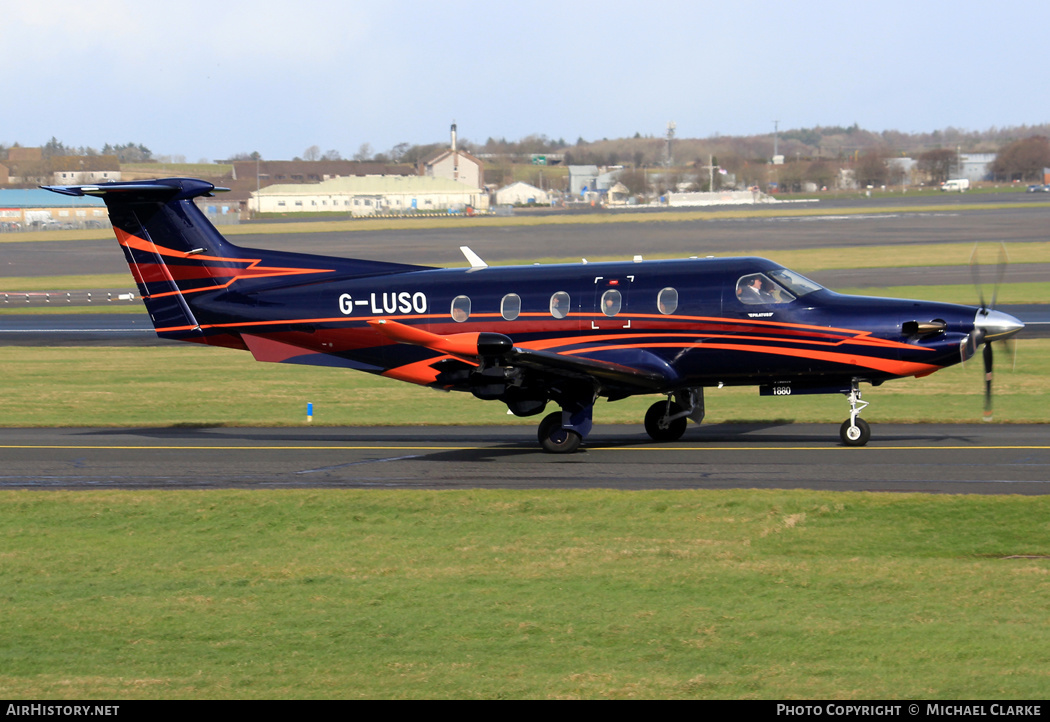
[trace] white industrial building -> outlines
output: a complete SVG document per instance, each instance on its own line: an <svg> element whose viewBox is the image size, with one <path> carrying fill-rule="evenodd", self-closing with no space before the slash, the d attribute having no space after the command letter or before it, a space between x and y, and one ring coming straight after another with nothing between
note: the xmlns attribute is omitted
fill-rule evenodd
<svg viewBox="0 0 1050 722"><path fill-rule="evenodd" d="M478 188L444 178L416 176L371 175L335 178L313 184L283 184L273 185L251 193L250 209L258 213L340 212L356 216L362 216L391 213L440 212L462 209L467 206L486 211L489 205L487 193Z"/></svg>
<svg viewBox="0 0 1050 722"><path fill-rule="evenodd" d="M550 196L548 192L519 180L496 191L495 200L497 205L524 205L529 204L550 205Z"/></svg>

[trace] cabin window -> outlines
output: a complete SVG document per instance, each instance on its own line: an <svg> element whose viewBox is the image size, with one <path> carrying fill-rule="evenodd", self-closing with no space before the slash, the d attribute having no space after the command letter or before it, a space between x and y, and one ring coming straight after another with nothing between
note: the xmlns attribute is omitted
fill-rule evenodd
<svg viewBox="0 0 1050 722"><path fill-rule="evenodd" d="M570 306L570 297L568 293L563 291L554 293L550 300L550 311L552 316L557 319L563 319L569 314Z"/></svg>
<svg viewBox="0 0 1050 722"><path fill-rule="evenodd" d="M504 319L509 321L513 321L519 316L521 307L521 298L516 294L511 293L504 296L501 302L501 314Z"/></svg>
<svg viewBox="0 0 1050 722"><path fill-rule="evenodd" d="M460 323L464 322L469 318L471 306L471 302L468 296L461 295L453 299L451 306L451 315L454 321Z"/></svg>
<svg viewBox="0 0 1050 722"><path fill-rule="evenodd" d="M621 293L617 290L610 289L604 292L601 299L601 305L603 313L607 316L615 316L621 311L622 298Z"/></svg>
<svg viewBox="0 0 1050 722"><path fill-rule="evenodd" d="M661 290L658 295L658 309L661 314L671 314L676 311L678 304L678 293L676 289L668 287Z"/></svg>
<svg viewBox="0 0 1050 722"><path fill-rule="evenodd" d="M740 301L747 305L765 305L789 303L795 299L793 295L762 273L745 275L739 279L736 286L736 292Z"/></svg>

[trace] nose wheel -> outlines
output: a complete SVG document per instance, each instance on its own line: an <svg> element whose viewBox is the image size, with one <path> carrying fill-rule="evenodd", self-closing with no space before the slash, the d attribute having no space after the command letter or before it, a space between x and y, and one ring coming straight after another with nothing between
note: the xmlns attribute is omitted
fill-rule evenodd
<svg viewBox="0 0 1050 722"><path fill-rule="evenodd" d="M850 418L844 421L840 428L840 439L845 446L865 446L870 439L871 433L869 424L858 415L870 403L861 400L861 394L858 382L853 380L848 398L850 405Z"/></svg>
<svg viewBox="0 0 1050 722"><path fill-rule="evenodd" d="M644 422L646 432L654 440L660 442L676 441L682 437L686 430L688 421L687 415L678 404L669 399L654 403L647 411Z"/></svg>
<svg viewBox="0 0 1050 722"><path fill-rule="evenodd" d="M848 446L862 446L866 444L870 438L871 433L869 424L859 417L854 420L847 419L840 427L840 437L843 443Z"/></svg>

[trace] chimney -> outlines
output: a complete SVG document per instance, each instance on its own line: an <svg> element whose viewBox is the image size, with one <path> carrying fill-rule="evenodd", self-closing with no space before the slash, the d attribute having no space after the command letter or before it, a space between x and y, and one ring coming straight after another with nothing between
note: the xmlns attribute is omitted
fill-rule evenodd
<svg viewBox="0 0 1050 722"><path fill-rule="evenodd" d="M455 152L457 149L457 127L454 121L451 126L451 150Z"/></svg>

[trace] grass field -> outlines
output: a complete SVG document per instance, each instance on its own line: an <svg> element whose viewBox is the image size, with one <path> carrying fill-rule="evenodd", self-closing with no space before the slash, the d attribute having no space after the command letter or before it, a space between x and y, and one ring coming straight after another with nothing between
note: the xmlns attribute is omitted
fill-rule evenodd
<svg viewBox="0 0 1050 722"><path fill-rule="evenodd" d="M0 491L0 699L584 698L785 699L1043 699L1050 681L1050 497L875 494L798 491L501 491L255 490L241 491ZM523 423L529 438L536 420L507 417L504 406L343 370L257 363L245 352L173 344L148 348L0 348L0 424L11 426L301 425L310 401L317 425ZM983 373L979 361L865 391L870 422L976 421L981 415ZM1050 340L1019 340L1014 371L1004 353L996 355L996 421L1050 423ZM775 419L840 424L848 407L841 396L763 398L752 387L707 391L708 423ZM777 254L776 260L799 269L887 266L886 249L851 255L846 266L840 250ZM596 406L594 421L638 424L652 397ZM1003 288L1002 304L1045 295L1045 283ZM1022 244L1031 255L1014 263L1049 261L1050 244ZM936 300L956 292L972 304L974 290L937 287ZM937 266L956 256L939 246L928 251Z"/></svg>
<svg viewBox="0 0 1050 722"><path fill-rule="evenodd" d="M278 491L0 492L2 634L0 638L0 697L11 699L346 698L486 698L1043 699L1050 675L1050 499L766 491L552 492Z"/></svg>
<svg viewBox="0 0 1050 722"><path fill-rule="evenodd" d="M3 392L0 396L0 426L173 426L292 426L305 423L306 403L314 404L314 423L325 425L536 424L536 419L509 417L503 404L479 401L467 393L444 393L359 372L319 367L258 363L248 353L187 344L144 348L48 348L0 347L0 368L4 368ZM942 370L927 378L893 381L864 393L872 404L864 415L871 422L959 422L979 420L983 404L983 369L980 360ZM1021 340L1016 343L1016 366L1012 371L1008 355L999 351L996 378L996 418L1002 422L1050 423L1050 392L1045 381L1050 375L1050 339ZM848 408L843 396L759 397L754 387L707 389L707 422L771 420L840 424ZM595 423L641 423L645 410L657 397L645 396L595 406Z"/></svg>

